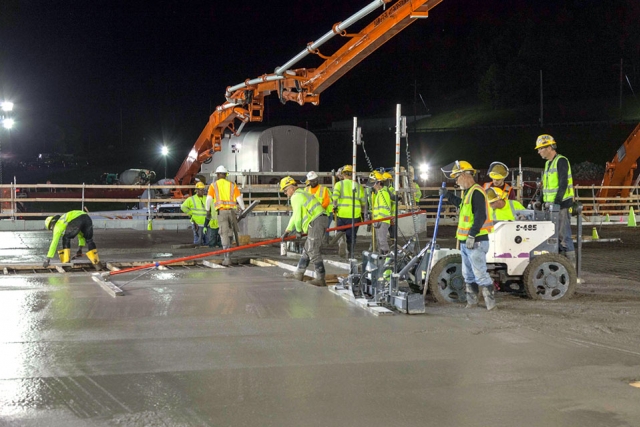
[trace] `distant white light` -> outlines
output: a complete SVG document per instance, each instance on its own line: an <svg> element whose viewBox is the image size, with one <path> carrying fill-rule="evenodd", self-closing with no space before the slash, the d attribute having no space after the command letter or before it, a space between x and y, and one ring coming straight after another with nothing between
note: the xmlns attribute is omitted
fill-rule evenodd
<svg viewBox="0 0 640 427"><path fill-rule="evenodd" d="M242 148L242 144L238 143L236 145L236 149L239 150Z"/></svg>
<svg viewBox="0 0 640 427"><path fill-rule="evenodd" d="M427 173L429 168L428 164L424 163L422 164L421 164L419 168L421 173Z"/></svg>
<svg viewBox="0 0 640 427"><path fill-rule="evenodd" d="M163 156L167 156L169 154L169 150L168 147L163 145L161 149L161 153Z"/></svg>
<svg viewBox="0 0 640 427"><path fill-rule="evenodd" d="M10 118L5 118L2 123L4 128L8 129L11 129L15 123L15 121L14 120Z"/></svg>
<svg viewBox="0 0 640 427"><path fill-rule="evenodd" d="M428 175L425 171L425 173L421 173L420 176L421 179L426 181L428 177Z"/></svg>
<svg viewBox="0 0 640 427"><path fill-rule="evenodd" d="M8 112L8 111L12 111L14 106L13 102L7 101L3 101L0 105L2 110Z"/></svg>

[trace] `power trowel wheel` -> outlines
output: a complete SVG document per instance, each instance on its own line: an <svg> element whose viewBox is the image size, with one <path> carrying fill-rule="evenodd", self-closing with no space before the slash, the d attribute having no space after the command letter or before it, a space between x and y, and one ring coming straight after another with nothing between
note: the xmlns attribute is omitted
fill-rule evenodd
<svg viewBox="0 0 640 427"><path fill-rule="evenodd" d="M575 269L569 260L565 257L559 254L545 254L532 258L523 275L524 286L527 296L533 299L554 301L564 298L570 298L575 292L577 280L577 274Z"/></svg>
<svg viewBox="0 0 640 427"><path fill-rule="evenodd" d="M430 273L428 281L429 289L435 300L439 303L466 303L465 285L462 273L462 264L461 255L456 254L454 255L449 255L441 259L435 264Z"/></svg>

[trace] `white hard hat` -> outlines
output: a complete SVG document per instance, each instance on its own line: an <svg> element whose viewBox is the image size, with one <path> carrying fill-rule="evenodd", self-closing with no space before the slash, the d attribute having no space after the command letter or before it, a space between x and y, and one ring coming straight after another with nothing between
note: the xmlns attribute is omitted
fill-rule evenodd
<svg viewBox="0 0 640 427"><path fill-rule="evenodd" d="M306 177L309 181L318 179L318 176L316 172L314 171L310 171L307 175Z"/></svg>
<svg viewBox="0 0 640 427"><path fill-rule="evenodd" d="M215 173L228 173L227 169L222 165L219 165L215 171Z"/></svg>

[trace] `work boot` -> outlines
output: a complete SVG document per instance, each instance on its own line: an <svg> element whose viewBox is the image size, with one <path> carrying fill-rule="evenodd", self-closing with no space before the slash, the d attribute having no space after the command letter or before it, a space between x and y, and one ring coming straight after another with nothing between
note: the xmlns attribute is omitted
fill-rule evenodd
<svg viewBox="0 0 640 427"><path fill-rule="evenodd" d="M291 273L292 272L285 272L282 276L288 279L294 279L300 281L304 280L303 279L305 270L301 269L297 268L295 272Z"/></svg>
<svg viewBox="0 0 640 427"><path fill-rule="evenodd" d="M466 299L467 303L465 308L473 308L477 307L478 303L478 285L475 283L470 283L472 284L465 283Z"/></svg>
<svg viewBox="0 0 640 427"><path fill-rule="evenodd" d="M230 253L226 252L228 253L224 253L224 258L221 264L223 266L230 266L231 264L230 257ZM223 246L223 249L227 249L230 247L226 246L227 247Z"/></svg>
<svg viewBox="0 0 640 427"><path fill-rule="evenodd" d="M491 311L492 310L496 308L496 304L495 300L494 291L493 285L489 286L482 286L482 292L485 303L487 310Z"/></svg>
<svg viewBox="0 0 640 427"><path fill-rule="evenodd" d="M326 286L325 275L325 270L323 262L319 262L314 265L316 266L315 267L316 277L312 280L309 283L315 286Z"/></svg>
<svg viewBox="0 0 640 427"><path fill-rule="evenodd" d="M342 258L348 258L348 251L347 247L346 240L345 238L341 238L338 242L338 255Z"/></svg>

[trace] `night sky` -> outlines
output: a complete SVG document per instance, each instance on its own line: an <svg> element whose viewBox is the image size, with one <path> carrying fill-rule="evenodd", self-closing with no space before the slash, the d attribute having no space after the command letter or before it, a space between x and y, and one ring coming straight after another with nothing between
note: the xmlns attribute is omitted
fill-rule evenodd
<svg viewBox="0 0 640 427"><path fill-rule="evenodd" d="M219 0L131 1L77 0L2 0L0 7L0 97L14 101L17 126L3 150L30 157L39 152L65 151L97 158L104 150L148 152L157 157L157 147L164 141L172 147L176 168L194 143L214 107L224 102L224 88L272 71L328 31L334 23L343 20L368 4L367 0L280 1L282 0L229 2ZM617 94L616 64L623 55L637 72L640 13L639 2L628 0L487 1L445 0L431 11L429 19L417 21L356 67L322 94L320 106L281 105L273 95L266 105L267 124L291 124L321 129L334 120L393 114L395 104L413 105L414 80L432 110L438 102L454 98L463 90L471 91L494 57L505 59L525 49L535 50L528 68L540 67L570 76L550 88L551 94L567 99ZM299 65L313 68L321 63L317 58ZM525 34L523 22L534 28ZM530 85L532 93L538 91L533 80ZM531 96L521 91L514 96Z"/></svg>

